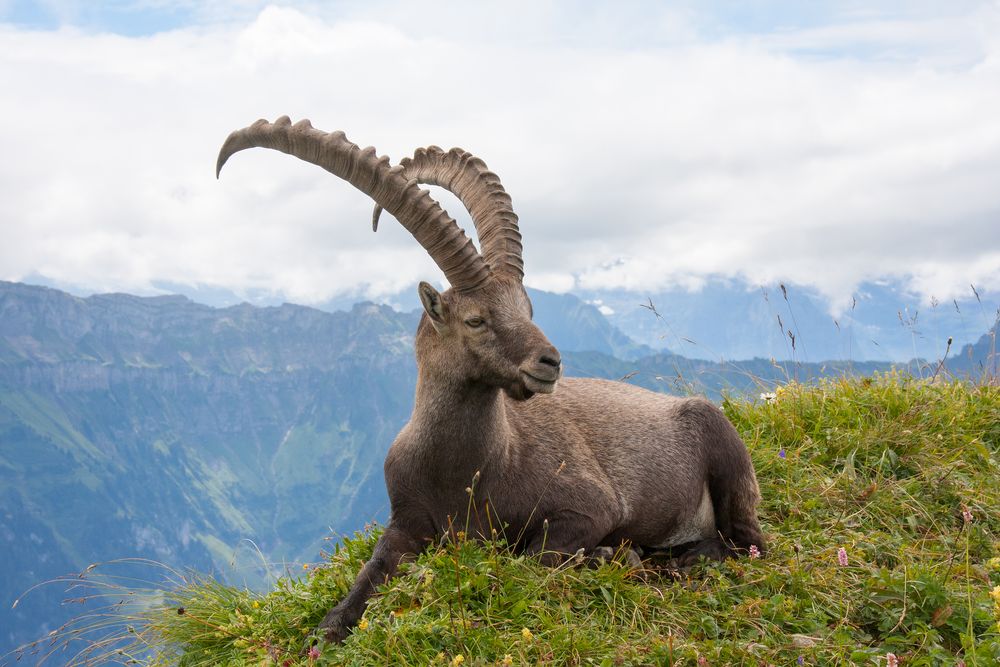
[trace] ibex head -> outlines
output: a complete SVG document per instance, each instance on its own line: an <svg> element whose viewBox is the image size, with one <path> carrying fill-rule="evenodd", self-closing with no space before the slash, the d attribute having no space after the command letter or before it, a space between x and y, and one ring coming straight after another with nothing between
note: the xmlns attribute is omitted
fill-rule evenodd
<svg viewBox="0 0 1000 667"><path fill-rule="evenodd" d="M416 345L418 363L436 376L453 383L468 383L499 387L518 400L528 399L535 393L552 393L561 374L560 354L535 324L531 322L531 304L520 281L495 279L475 292L463 293L453 289L441 294L427 283L420 283L419 292L425 313L418 331Z"/></svg>
<svg viewBox="0 0 1000 667"><path fill-rule="evenodd" d="M376 202L373 230L383 209L389 211L420 242L453 286L442 294L426 283L420 283L419 293L425 312L417 336L417 357L422 370L459 382L500 387L512 397L523 400L537 393L553 392L561 371L560 354L531 321L532 307L522 284L521 236L510 199L497 178L480 159L459 148L446 152L434 146L417 150L413 158L406 158L397 166L390 166L388 158L377 156L374 148L359 149L340 132L326 133L313 128L307 119L293 125L286 116L272 123L262 120L229 135L219 154L217 174L232 154L250 147L264 147L283 151L326 169L369 195ZM482 247L481 255L456 222L418 184L440 185L455 194L469 210Z"/></svg>

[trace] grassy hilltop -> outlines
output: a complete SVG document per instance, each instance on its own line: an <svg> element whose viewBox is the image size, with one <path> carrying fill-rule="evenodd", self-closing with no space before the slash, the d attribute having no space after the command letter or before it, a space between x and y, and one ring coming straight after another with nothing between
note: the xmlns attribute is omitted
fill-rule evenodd
<svg viewBox="0 0 1000 667"><path fill-rule="evenodd" d="M72 653L89 645L81 660L97 658L188 665L505 665L509 664L652 665L888 665L894 655L901 665L1000 665L1000 387L889 376L780 387L773 398L725 402L724 409L751 449L763 495L760 515L771 545L768 557L702 565L676 580L666 575L644 575L616 562L594 569L569 566L552 570L496 546L465 541L460 534L421 557L371 601L361 625L343 646L320 645L308 656L309 634L329 607L345 593L377 537L377 529L348 540L321 562L297 567L265 594L227 586L205 577L186 576L153 607L137 613L114 634L129 645L120 652L107 656L105 646L78 640L107 619L89 616L59 634ZM121 593L113 590L107 599L117 604Z"/></svg>

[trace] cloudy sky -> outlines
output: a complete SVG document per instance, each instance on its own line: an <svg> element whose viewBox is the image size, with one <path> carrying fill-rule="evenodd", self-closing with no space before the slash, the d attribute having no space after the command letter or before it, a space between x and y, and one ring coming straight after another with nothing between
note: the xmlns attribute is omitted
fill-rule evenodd
<svg viewBox="0 0 1000 667"><path fill-rule="evenodd" d="M299 2L127 0L112 2L0 0L0 82L4 100L0 128L0 279L45 281L79 290L155 293L166 285L207 286L247 294L272 293L307 305L345 294L386 295L441 275L420 248L388 217L373 236L368 199L323 171L282 154L255 150L235 156L218 182L213 173L216 151L228 133L261 117L305 118L398 160L421 145L462 146L483 157L512 194L524 237L528 284L545 289L698 287L707 277L733 277L755 284L779 279L813 287L836 300L864 281L888 276L939 299L967 293L969 284L1000 288L1000 1L983 2L516 2ZM463 223L458 201L436 190L446 208Z"/></svg>

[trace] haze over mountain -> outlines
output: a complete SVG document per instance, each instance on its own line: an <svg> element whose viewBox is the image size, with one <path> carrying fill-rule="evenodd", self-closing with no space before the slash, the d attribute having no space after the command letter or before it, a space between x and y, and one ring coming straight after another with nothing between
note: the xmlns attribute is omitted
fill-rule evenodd
<svg viewBox="0 0 1000 667"><path fill-rule="evenodd" d="M814 290L790 283L753 286L742 281L710 280L696 290L677 289L656 292L582 291L577 296L600 306L610 322L636 341L656 349L668 348L687 357L703 359L745 359L757 357L821 362L825 360L886 361L904 362L914 358L935 359L946 353L948 337L953 338L952 354L963 344L975 342L997 319L1000 293L970 286L965 297L946 301L927 300L907 289L901 281L866 283L834 304ZM789 331L797 340L794 349Z"/></svg>
<svg viewBox="0 0 1000 667"><path fill-rule="evenodd" d="M905 362L915 358L934 359L946 353L948 337L953 338L952 355L963 345L972 344L997 321L1000 292L981 286L970 286L964 297L948 300L926 299L896 279L864 284L835 303L813 289L788 282L763 285L719 278L705 281L695 289L681 288L643 291L596 289L558 294L528 288L534 302L543 328L564 340L566 349L599 351L623 358L634 358L650 351L671 351L689 358L718 361L759 358L819 362L834 360ZM185 295L197 302L220 307L238 304L244 300L259 306L280 305L285 299L272 293L251 292L240 295L224 289L159 282L156 289ZM402 312L420 308L415 290L408 289L377 300ZM357 295L348 295L314 305L330 313L349 309L362 298ZM591 322L586 331L599 331L603 341L574 339L576 327L566 325L583 316ZM65 290L63 285L35 277L36 282ZM566 321L564 313L577 308L580 313ZM84 290L69 290L81 295L90 293ZM789 332L797 339L794 350Z"/></svg>

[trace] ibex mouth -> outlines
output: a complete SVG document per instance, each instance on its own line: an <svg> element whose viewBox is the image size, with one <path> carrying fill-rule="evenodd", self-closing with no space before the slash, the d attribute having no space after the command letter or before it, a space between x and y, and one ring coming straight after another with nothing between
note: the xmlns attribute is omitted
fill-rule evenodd
<svg viewBox="0 0 1000 667"><path fill-rule="evenodd" d="M528 390L535 393L553 393L555 389L558 379L558 373L554 379L549 380L537 377L527 372L522 370L521 373L522 380Z"/></svg>

